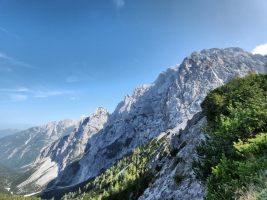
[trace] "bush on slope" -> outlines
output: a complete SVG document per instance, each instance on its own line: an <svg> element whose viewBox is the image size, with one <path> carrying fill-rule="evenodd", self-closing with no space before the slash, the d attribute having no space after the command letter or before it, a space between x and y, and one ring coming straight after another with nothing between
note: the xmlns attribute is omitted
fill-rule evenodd
<svg viewBox="0 0 267 200"><path fill-rule="evenodd" d="M267 151L267 75L261 75L251 74L244 78L237 78L229 83L209 93L201 105L204 113L207 117L208 125L203 129L207 134L207 139L202 145L198 147L199 160L194 162L194 167L197 177L203 181L207 187L207 194L205 198L209 200L218 199L236 199L242 196L242 192L252 185L256 188L262 188L262 191L255 191L256 199L265 199L260 195L265 195L263 189L266 185Z"/></svg>

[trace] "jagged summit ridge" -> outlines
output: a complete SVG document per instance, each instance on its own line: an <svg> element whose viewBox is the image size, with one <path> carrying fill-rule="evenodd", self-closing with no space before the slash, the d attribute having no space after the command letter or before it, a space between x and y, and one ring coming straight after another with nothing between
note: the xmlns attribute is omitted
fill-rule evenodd
<svg viewBox="0 0 267 200"><path fill-rule="evenodd" d="M108 120L104 128L90 138L88 141L85 154L78 163L74 166L67 167L54 182L54 186L75 184L86 180L97 175L103 170L113 165L119 159L128 153L134 148L155 137L166 130L184 128L187 122L196 113L200 111L200 104L209 91L227 82L237 76L243 76L253 71L260 73L266 72L266 68L267 58L263 56L253 55L238 48L228 48L224 49L211 49L193 53L188 57L179 65L160 74L156 81L150 85L138 87L131 95L126 96L123 102L119 103L117 107ZM72 176L66 176L66 174L72 174Z"/></svg>

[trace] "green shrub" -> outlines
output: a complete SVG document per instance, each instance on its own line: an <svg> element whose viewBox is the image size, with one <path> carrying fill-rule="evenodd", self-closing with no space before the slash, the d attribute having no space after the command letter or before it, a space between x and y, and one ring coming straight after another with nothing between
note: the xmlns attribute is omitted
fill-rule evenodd
<svg viewBox="0 0 267 200"><path fill-rule="evenodd" d="M197 147L198 159L193 162L193 167L198 178L206 184L207 188L207 195L205 198L211 200L216 199L225 199L229 200L239 198L237 191L247 187L251 184L258 188L259 184L258 178L262 171L267 169L267 101L267 75L260 75L252 74L244 78L238 78L227 84L209 93L201 105L204 113L207 117L207 125L204 129L207 135L207 140Z"/></svg>
<svg viewBox="0 0 267 200"><path fill-rule="evenodd" d="M185 177L179 174L177 174L173 177L176 184L180 184L183 180L184 178Z"/></svg>

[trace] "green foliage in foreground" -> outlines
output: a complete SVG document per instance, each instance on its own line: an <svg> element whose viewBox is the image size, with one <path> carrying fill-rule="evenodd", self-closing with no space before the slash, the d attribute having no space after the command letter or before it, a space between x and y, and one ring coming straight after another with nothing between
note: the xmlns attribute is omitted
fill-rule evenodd
<svg viewBox="0 0 267 200"><path fill-rule="evenodd" d="M85 200L116 200L121 199L125 200L129 199L133 200L138 198L144 191L148 186L148 184L152 181L153 177L151 170L147 166L148 161L158 152L160 147L164 148L164 142L166 139L166 135L160 139L154 139L148 143L142 146L137 148L129 155L125 157L112 167L88 183L85 187L80 189L76 192L67 194L61 199L66 200L70 199Z"/></svg>
<svg viewBox="0 0 267 200"><path fill-rule="evenodd" d="M267 75L260 75L252 74L244 78L238 78L234 80L226 85L212 91L206 98L202 104L203 112L207 117L207 126L203 129L207 134L207 141L198 147L199 160L194 163L194 167L197 177L205 183L207 187L207 194L205 198L208 200L228 200L241 198L244 194L244 190L251 188L258 188L253 191L254 197L249 199L261 200L266 199L266 194L267 176L266 172L267 166Z"/></svg>
<svg viewBox="0 0 267 200"><path fill-rule="evenodd" d="M1 194L0 195L0 200L41 200L41 198L33 197L26 197L15 195Z"/></svg>

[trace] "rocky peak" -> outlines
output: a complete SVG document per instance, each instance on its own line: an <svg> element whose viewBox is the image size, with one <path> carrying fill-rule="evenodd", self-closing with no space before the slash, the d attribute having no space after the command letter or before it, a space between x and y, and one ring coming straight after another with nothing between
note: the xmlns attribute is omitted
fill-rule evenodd
<svg viewBox="0 0 267 200"><path fill-rule="evenodd" d="M98 107L94 113L96 115L108 115L109 113L107 109L102 107Z"/></svg>
<svg viewBox="0 0 267 200"><path fill-rule="evenodd" d="M161 133L169 129L177 129L184 128L187 122L195 114L201 110L200 105L208 92L213 89L227 82L237 76L243 76L253 71L260 73L266 72L266 68L267 58L263 56L253 55L238 48L228 48L224 49L210 49L192 53L180 64L161 73L155 82L149 85L145 85L137 88L132 95L127 95L111 115L103 129L88 140L86 153L75 167L76 170L69 168L61 173L57 180L57 185L65 185L78 183L84 181L97 175L103 170L113 165L119 159L128 153L134 148L157 136ZM71 177L65 175L70 173L72 173Z"/></svg>
<svg viewBox="0 0 267 200"><path fill-rule="evenodd" d="M109 116L109 114L108 110L102 107L98 107L94 113L89 117L91 122L93 122L89 124L91 124L97 122L92 119L100 120L102 124L103 119L105 122Z"/></svg>

